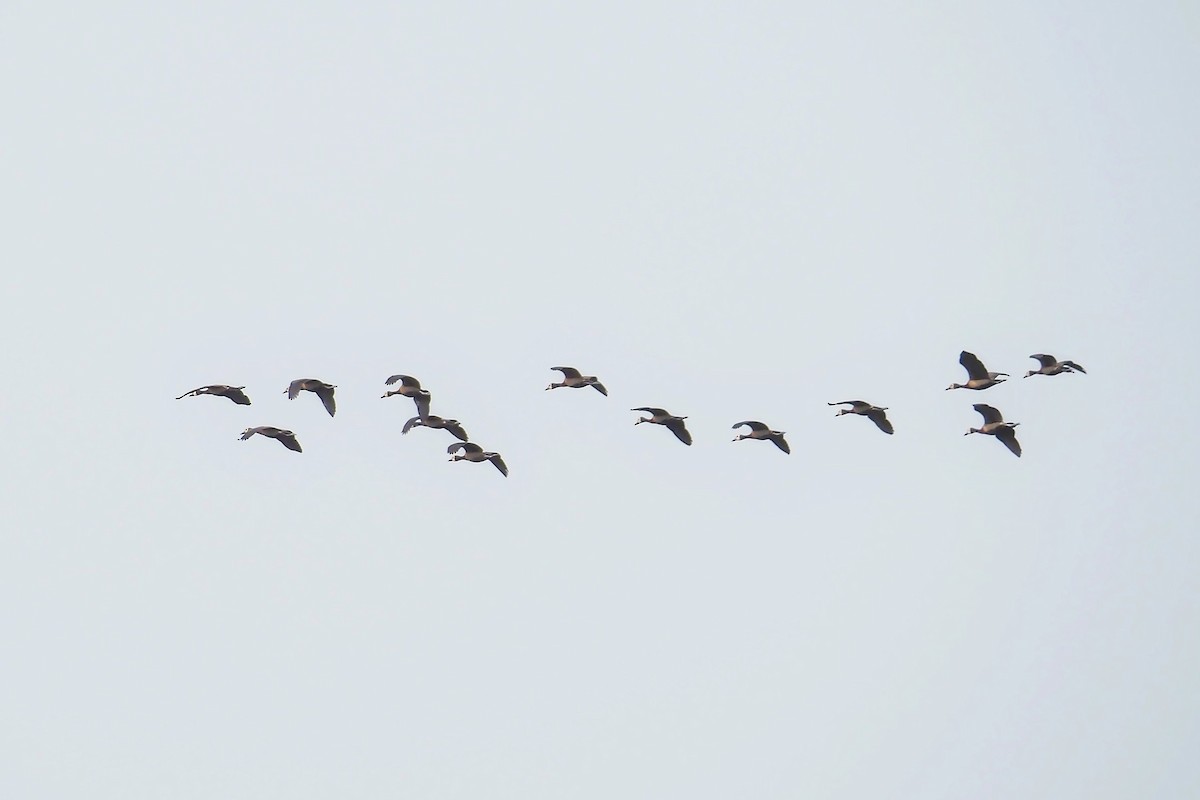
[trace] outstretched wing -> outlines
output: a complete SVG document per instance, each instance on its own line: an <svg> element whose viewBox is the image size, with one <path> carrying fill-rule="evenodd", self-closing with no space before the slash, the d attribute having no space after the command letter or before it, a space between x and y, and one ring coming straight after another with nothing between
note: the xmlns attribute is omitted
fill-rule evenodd
<svg viewBox="0 0 1200 800"><path fill-rule="evenodd" d="M892 423L886 418L886 412L882 409L871 409L866 415L879 429L885 433L890 435L894 433L894 429Z"/></svg>
<svg viewBox="0 0 1200 800"><path fill-rule="evenodd" d="M1068 361L1060 362L1072 369L1082 373L1086 374L1086 370L1076 362Z"/></svg>
<svg viewBox="0 0 1200 800"><path fill-rule="evenodd" d="M254 435L262 432L261 427L252 427L244 430L240 436L240 440L244 441L250 438Z"/></svg>
<svg viewBox="0 0 1200 800"><path fill-rule="evenodd" d="M960 352L959 362L967 371L970 379L975 380L983 380L988 378L988 372L979 358L972 353L964 350Z"/></svg>
<svg viewBox="0 0 1200 800"><path fill-rule="evenodd" d="M753 431L764 431L769 430L769 426L759 421L741 421L732 426L732 429L735 430L743 426L749 427Z"/></svg>
<svg viewBox="0 0 1200 800"><path fill-rule="evenodd" d="M1053 355L1043 354L1033 354L1028 356L1038 361L1043 368L1052 366L1057 363L1057 359Z"/></svg>
<svg viewBox="0 0 1200 800"><path fill-rule="evenodd" d="M1021 446L1016 438L1014 428L1010 427L1002 427L996 431L995 436L1017 457L1021 457Z"/></svg>
<svg viewBox="0 0 1200 800"><path fill-rule="evenodd" d="M603 384L598 381L593 381L590 385L600 393L606 396L609 394Z"/></svg>
<svg viewBox="0 0 1200 800"><path fill-rule="evenodd" d="M416 389L420 389L420 382L416 379L410 376L401 374L393 375L386 379L385 384L388 385L392 385L398 381L402 383L402 385Z"/></svg>
<svg viewBox="0 0 1200 800"><path fill-rule="evenodd" d="M429 416L430 412L431 398L431 394L426 390L421 390L419 394L414 395L413 398L419 416L424 417Z"/></svg>
<svg viewBox="0 0 1200 800"><path fill-rule="evenodd" d="M775 445L786 454L790 454L790 447L786 441L782 432L781 433L773 434L770 438Z"/></svg>
<svg viewBox="0 0 1200 800"><path fill-rule="evenodd" d="M418 416L408 419L402 428L401 434L406 434L415 426L422 424L422 418Z"/></svg>
<svg viewBox="0 0 1200 800"><path fill-rule="evenodd" d="M555 366L550 369L561 372L563 375L564 379L580 378L581 374L578 370L572 367L564 366Z"/></svg>
<svg viewBox="0 0 1200 800"><path fill-rule="evenodd" d="M275 437L279 441L287 448L296 452L302 452L302 448L293 432L289 430L279 430Z"/></svg>
<svg viewBox="0 0 1200 800"><path fill-rule="evenodd" d="M293 381L288 385L287 394L289 399L294 400L303 389L306 379L298 379Z"/></svg>
<svg viewBox="0 0 1200 800"><path fill-rule="evenodd" d="M854 411L857 411L870 405L864 401L858 400L849 400L845 401L841 401L836 403L826 403L830 406L848 405L852 406Z"/></svg>
<svg viewBox="0 0 1200 800"><path fill-rule="evenodd" d="M226 386L218 393L228 398L237 404L244 405L251 405L250 400L243 390L244 387L236 387Z"/></svg>
<svg viewBox="0 0 1200 800"><path fill-rule="evenodd" d="M447 420L444 426L444 429L463 442L467 442L469 437L462 425L455 420Z"/></svg>
<svg viewBox="0 0 1200 800"><path fill-rule="evenodd" d="M677 438L686 445L692 445L692 437L690 433L686 428L684 421L681 419L670 419L663 424L674 433Z"/></svg>
<svg viewBox="0 0 1200 800"><path fill-rule="evenodd" d="M974 404L972 408L981 414L986 424L1000 423L1004 421L1001 414L995 407L985 404Z"/></svg>
<svg viewBox="0 0 1200 800"><path fill-rule="evenodd" d="M491 462L500 472L500 473L506 477L508 476L508 469L500 454L498 453L494 453L488 458Z"/></svg>
<svg viewBox="0 0 1200 800"><path fill-rule="evenodd" d="M448 446L447 453L453 455L461 450L468 453L483 453L482 447L476 444L468 442L456 442Z"/></svg>
<svg viewBox="0 0 1200 800"><path fill-rule="evenodd" d="M314 391L321 400L325 408L331 417L335 415L336 407L334 396L334 391L333 387L326 386L315 389Z"/></svg>
<svg viewBox="0 0 1200 800"><path fill-rule="evenodd" d="M648 407L637 407L630 410L637 411L644 411L654 416L670 416L669 412L662 408Z"/></svg>

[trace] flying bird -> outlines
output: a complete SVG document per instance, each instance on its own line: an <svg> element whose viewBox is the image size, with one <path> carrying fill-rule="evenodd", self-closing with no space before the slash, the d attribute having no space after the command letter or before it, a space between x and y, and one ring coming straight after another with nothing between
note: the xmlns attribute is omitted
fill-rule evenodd
<svg viewBox="0 0 1200 800"><path fill-rule="evenodd" d="M750 434L740 434L731 441L735 442L747 439L769 440L786 454L790 454L790 448L784 437L785 432L772 430L764 423L757 421L742 421L733 425L731 429L736 430L744 425L750 429Z"/></svg>
<svg viewBox="0 0 1200 800"><path fill-rule="evenodd" d="M607 390L595 376L583 376L576 368L564 366L551 367L552 370L560 371L563 375L563 382L553 382L548 386L547 390L564 387L571 388L579 388L590 386L607 397Z"/></svg>
<svg viewBox="0 0 1200 800"><path fill-rule="evenodd" d="M397 374L386 379L385 384L391 386L399 382L399 386L385 393L382 398L398 395L413 399L419 416L424 417L428 416L430 411L431 395L429 391L422 388L420 382L412 376Z"/></svg>
<svg viewBox="0 0 1200 800"><path fill-rule="evenodd" d="M959 362L968 372L969 380L964 384L952 383L946 390L962 388L977 390L982 390L1004 382L1001 377L1008 378L1010 376L1006 373L988 371L978 357L965 350L960 353Z"/></svg>
<svg viewBox="0 0 1200 800"><path fill-rule="evenodd" d="M447 448L447 452L452 455L450 462L464 460L479 463L477 462L490 461L506 478L508 475L508 469L500 454L496 452L486 452L478 445L473 443L460 441L452 444ZM458 451L462 451L463 455L458 455Z"/></svg>
<svg viewBox="0 0 1200 800"><path fill-rule="evenodd" d="M303 452L300 445L292 431L270 426L260 426L245 429L241 435L240 440L244 441L257 434L276 439L287 448L296 452Z"/></svg>
<svg viewBox="0 0 1200 800"><path fill-rule="evenodd" d="M1040 368L1036 370L1031 370L1026 373L1025 378L1035 375L1055 375L1066 372L1066 373L1077 372L1086 374L1086 370L1075 362L1067 360L1059 361L1052 355L1042 354L1035 354L1028 356L1040 362Z"/></svg>
<svg viewBox="0 0 1200 800"><path fill-rule="evenodd" d="M330 416L334 416L336 409L334 394L335 386L316 379L309 378L293 380L285 391L289 399L294 400L301 391L310 391L316 394L320 399Z"/></svg>
<svg viewBox="0 0 1200 800"><path fill-rule="evenodd" d="M850 408L839 410L836 416L851 414L866 416L883 432L890 435L894 433L893 425L886 417L886 407L877 407L862 400L853 400L826 404L830 406L850 405Z"/></svg>
<svg viewBox="0 0 1200 800"><path fill-rule="evenodd" d="M641 417L634 424L649 423L664 425L673 432L678 439L686 445L692 445L692 437L685 425L686 416L676 416L661 408L649 407L632 408L631 411L644 411L650 414L650 417Z"/></svg>
<svg viewBox="0 0 1200 800"><path fill-rule="evenodd" d="M246 387L242 386L237 387L225 385L209 385L197 388L180 396L175 399L182 399L189 396L212 395L226 397L237 404L244 405L248 405L252 402L242 390Z"/></svg>
<svg viewBox="0 0 1200 800"><path fill-rule="evenodd" d="M975 433L992 435L998 439L1016 456L1020 457L1022 452L1021 447L1015 436L1015 428L1021 423L1004 422L1001 413L992 406L984 404L974 404L973 408L984 418L984 424L979 428L970 428L964 436Z"/></svg>
<svg viewBox="0 0 1200 800"><path fill-rule="evenodd" d="M417 416L409 419L402 428L401 433L406 435L412 428L421 426L444 429L463 442L467 442L469 437L459 421L452 419L447 419L434 415L428 415L424 417Z"/></svg>

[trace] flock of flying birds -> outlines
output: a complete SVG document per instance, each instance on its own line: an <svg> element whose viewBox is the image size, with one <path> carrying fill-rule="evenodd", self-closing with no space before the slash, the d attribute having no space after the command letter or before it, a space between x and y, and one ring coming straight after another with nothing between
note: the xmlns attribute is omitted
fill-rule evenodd
<svg viewBox="0 0 1200 800"><path fill-rule="evenodd" d="M430 413L432 396L417 379L398 373L386 379L385 385L391 387L382 397L402 396L413 400L418 414L407 420L401 430L404 435L417 426L446 430L458 440L446 448L451 461L490 462L507 478L508 469L500 453L489 451L470 441L459 420L443 418ZM977 403L972 406L983 418L984 424L978 428L971 427L964 436L974 433L992 435L1017 456L1022 455L1014 430L1021 423L1004 421L1000 411L990 405ZM984 390L1005 381L1009 374L989 371L974 353L961 351L959 361L969 374L966 383L952 383L946 390L959 389ZM639 407L630 410L645 412L634 424L650 423L664 426L686 445L692 445L692 437L685 424L686 416L677 416L659 407ZM336 414L335 385L316 379L306 378L292 381L284 392L293 401L305 390L316 394L331 417ZM836 415L854 414L867 417L885 434L893 435L894 429L886 414L887 409L861 400L847 400L826 405L848 407L839 409ZM749 439L768 440L787 455L791 453L784 434L759 421L747 420L733 424L733 430L745 427L749 432L735 436L733 442ZM562 373L562 381L550 383L547 389L591 387L607 397L607 390L597 377L583 375L573 367L559 366L550 368ZM1075 361L1059 361L1053 355L1035 354L1030 356L1041 364L1038 369L1028 371L1024 377L1087 372ZM293 431L271 426L245 428L239 439L245 441L258 434L275 439L292 451L303 452ZM240 405L251 405L244 386L206 385L175 398L205 395L223 396Z"/></svg>

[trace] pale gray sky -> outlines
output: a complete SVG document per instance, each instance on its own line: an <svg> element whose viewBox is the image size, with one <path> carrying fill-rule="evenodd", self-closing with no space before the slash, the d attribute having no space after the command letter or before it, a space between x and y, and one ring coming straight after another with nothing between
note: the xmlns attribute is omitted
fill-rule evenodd
<svg viewBox="0 0 1200 800"><path fill-rule="evenodd" d="M1200 793L1200 658L1195 430L1180 407L1195 395L1200 99L1200 12L1187 3L834 4L824 3L517 3L9 3L0 8L3 198L4 530L0 543L0 795L24 798L931 798L1182 798ZM398 433L412 403L378 398L393 372L416 374L481 445L505 454L509 480L487 465L447 464L445 432ZM1017 376L1037 351L1081 361L1090 374L1019 380L982 392L947 392L962 348ZM987 437L961 435L980 421L970 403L991 402L1020 425L1021 460ZM337 383L339 414L331 420L311 395L290 403L280 392L297 376ZM633 420L642 404L688 414L695 446ZM737 420L759 418L788 433L794 455L731 437ZM824 403L859 397L890 407L894 438ZM563 362L601 376L611 391L543 391ZM173 397L203 383L245 384L254 405ZM252 424L293 428L306 452L236 436Z"/></svg>

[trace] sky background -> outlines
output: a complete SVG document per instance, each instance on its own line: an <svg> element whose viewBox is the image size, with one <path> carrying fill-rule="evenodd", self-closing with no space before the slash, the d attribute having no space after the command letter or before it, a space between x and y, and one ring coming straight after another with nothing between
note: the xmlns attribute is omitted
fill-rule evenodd
<svg viewBox="0 0 1200 800"><path fill-rule="evenodd" d="M537 3L5 3L0 8L1 332L4 342L0 561L0 795L24 798L1045 798L1179 798L1200 795L1197 436L1186 406L1196 394L1200 11L1188 3ZM413 403L380 396L394 372L419 376L443 413L510 465L507 481L488 464L447 464L445 431L400 432ZM1023 459L966 428L980 424L971 403L989 402L1020 424ZM984 392L950 391L962 348L1015 379ZM689 416L691 449L627 409L646 404ZM857 397L889 407L895 436L824 404ZM611 392L544 390L560 363L600 376ZM299 376L337 384L336 419L310 394L290 403L281 392ZM1082 362L1089 374L1020 379L1036 351ZM743 418L788 431L791 457L764 442L730 442ZM254 405L174 396L207 382L245 385ZM292 428L306 451L237 435L254 424Z"/></svg>

